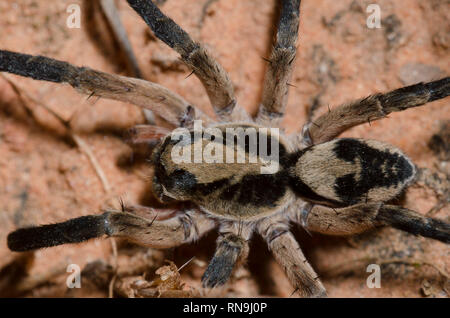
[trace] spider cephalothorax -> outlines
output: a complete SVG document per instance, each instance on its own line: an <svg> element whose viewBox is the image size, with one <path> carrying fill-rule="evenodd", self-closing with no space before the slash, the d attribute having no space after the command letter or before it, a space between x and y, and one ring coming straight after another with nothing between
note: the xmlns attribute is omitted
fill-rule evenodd
<svg viewBox="0 0 450 318"><path fill-rule="evenodd" d="M68 83L83 93L129 102L150 109L174 126L183 128L175 131L153 126L138 126L131 131L130 142L136 144L157 144L150 159L154 167L153 192L163 202L176 202L178 208L156 209L139 206L125 206L123 211L108 211L103 214L86 216L55 224L19 229L7 236L10 250L23 251L62 244L79 242L104 235L122 237L156 248L167 248L193 241L215 227L220 228L217 249L203 277L205 287L212 287L226 283L235 267L247 257L251 234L257 232L265 239L278 262L282 265L293 285L304 296L326 296L324 287L307 261L289 229L289 222L299 222L306 230L336 235L356 234L379 225L389 225L402 230L450 243L450 225L446 223L388 203L414 181L416 168L409 158L395 147L378 141L336 137L349 128L370 121L381 119L391 112L400 111L446 97L450 94L450 78L405 87L383 94L379 93L335 108L305 125L301 134L287 135L278 129L286 105L289 80L296 51L300 0L281 0L281 13L276 42L267 68L261 105L257 117L251 118L236 100L231 82L224 70L203 46L197 43L149 0L127 0L152 29L156 36L177 51L205 88L219 120L213 120L180 97L161 86L150 82L100 72L44 57L38 57L7 51L0 51L0 70L42 80ZM204 126L196 130L196 120L201 120Z"/></svg>

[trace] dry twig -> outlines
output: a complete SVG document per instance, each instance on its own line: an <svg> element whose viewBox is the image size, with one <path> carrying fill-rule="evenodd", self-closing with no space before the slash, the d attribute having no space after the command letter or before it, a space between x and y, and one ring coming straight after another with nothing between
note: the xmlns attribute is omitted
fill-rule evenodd
<svg viewBox="0 0 450 318"><path fill-rule="evenodd" d="M27 99L39 106L42 107L57 119L66 129L66 133L68 137L70 137L80 150L83 153L87 156L93 167L101 182L105 192L109 194L111 190L111 187L105 174L98 161L90 148L86 142L79 136L72 131L69 125L67 120L65 120L49 107L29 94L23 89L11 80L4 74L0 74L0 76L6 80L16 93L23 104L33 115L33 112L26 101ZM38 121L40 124L43 124Z"/></svg>

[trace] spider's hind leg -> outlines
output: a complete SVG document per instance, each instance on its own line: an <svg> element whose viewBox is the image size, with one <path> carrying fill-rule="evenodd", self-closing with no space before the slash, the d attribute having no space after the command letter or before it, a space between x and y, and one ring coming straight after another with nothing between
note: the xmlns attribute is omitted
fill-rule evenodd
<svg viewBox="0 0 450 318"><path fill-rule="evenodd" d="M347 235L358 234L375 227L386 225L414 234L434 239L450 244L450 224L444 222L433 218L426 217L414 211L394 205L388 205L381 203L368 203L366 204L359 204L343 208L334 209L329 207L315 205L308 215L306 227L312 231L332 235ZM296 223L301 223L301 213L297 212L290 216Z"/></svg>
<svg viewBox="0 0 450 318"><path fill-rule="evenodd" d="M303 146L308 146L325 142L335 138L346 130L354 126L384 118L392 112L405 110L409 108L420 106L433 101L444 98L450 95L450 76L439 80L426 83L421 83L397 89L383 94L380 93L336 107L318 118L312 122L306 124L303 129Z"/></svg>
<svg viewBox="0 0 450 318"><path fill-rule="evenodd" d="M388 225L393 227L413 234L435 239L447 244L450 244L450 224L437 219L426 217L414 211L394 205L383 205L380 209L377 216L377 220L383 224Z"/></svg>
<svg viewBox="0 0 450 318"><path fill-rule="evenodd" d="M259 123L263 125L279 127L284 113L287 102L289 84L296 54L296 46L298 34L299 20L300 0L283 0L281 3L281 10L276 42L268 62L268 67L265 76L262 100L256 120Z"/></svg>

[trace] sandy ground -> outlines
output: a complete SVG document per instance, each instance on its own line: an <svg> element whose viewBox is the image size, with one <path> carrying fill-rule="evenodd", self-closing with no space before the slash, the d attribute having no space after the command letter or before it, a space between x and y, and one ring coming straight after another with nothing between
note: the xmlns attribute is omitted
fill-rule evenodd
<svg viewBox="0 0 450 318"><path fill-rule="evenodd" d="M87 144L97 159L111 187L108 193L86 154L70 140L60 136L64 129L46 109L29 99L22 100L5 79L0 77L0 296L60 297L106 297L115 270L114 296L132 296L139 284L146 284L159 275L155 272L168 258L179 267L194 256L178 278L175 271L171 277L185 286L164 287L161 281L155 281L151 287L184 291L162 294L170 296L266 296L289 297L293 289L261 239L254 236L248 263L234 274L230 283L218 291L201 290L200 278L214 250L215 234L211 233L196 243L165 251L137 247L118 241L118 257L112 254L111 240L96 240L81 244L51 248L28 254L14 254L6 248L6 235L17 227L61 221L78 216L97 213L104 208L117 205L120 197L131 203L149 204L153 203L149 180L152 170L145 162L130 162L131 150L121 139L126 128L146 121L138 107L117 102L82 96L69 87L7 75L9 80L64 119ZM324 105L319 112L353 99L415 83L439 78L450 73L450 2L442 0L377 1L381 9L381 29L369 29L366 24L368 1L304 0L301 7L300 41L285 122L287 132L299 131L305 121L307 109L313 105ZM442 243L417 237L391 229L381 229L351 238L329 237L315 234L311 237L298 227L294 232L311 263L321 277L330 297L449 297L450 248ZM261 58L269 55L277 14L276 0L215 0L202 12L207 0L160 0L160 7L196 39L206 44L232 77L239 103L255 114L261 93L266 62ZM18 0L0 2L0 48L33 54L40 54L107 72L127 75L126 68L109 33L88 0ZM381 140L399 147L420 167L429 169L444 179L449 177L450 109L448 99L392 115L387 119L353 128L343 135ZM208 99L199 81L179 61L176 54L155 38L140 19L124 2L119 2L120 13L146 79L165 85L211 115ZM443 190L419 183L409 189L398 203L425 214L444 198ZM74 2L81 5L82 22L80 30L66 27L67 7ZM68 264L77 264L83 271L81 289L67 289ZM381 264L381 288L368 288L366 266L373 262ZM450 221L450 207L446 204L434 213L434 217Z"/></svg>

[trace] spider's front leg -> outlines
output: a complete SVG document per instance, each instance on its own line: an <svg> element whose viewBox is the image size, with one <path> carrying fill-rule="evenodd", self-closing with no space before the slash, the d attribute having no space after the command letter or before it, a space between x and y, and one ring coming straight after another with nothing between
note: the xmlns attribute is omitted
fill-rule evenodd
<svg viewBox="0 0 450 318"><path fill-rule="evenodd" d="M151 110L156 114L175 126L178 127L184 116L191 105L180 96L160 85L148 81L101 72L84 67L78 67L65 62L41 56L35 56L8 51L0 50L0 72L7 72L39 80L60 83L67 83L80 92L91 96L94 95L100 97L126 102ZM202 119L206 123L210 123L214 122L206 115L199 110L197 108L195 113L198 119Z"/></svg>
<svg viewBox="0 0 450 318"><path fill-rule="evenodd" d="M383 94L379 93L347 104L341 105L329 111L312 122L308 123L303 127L302 138L302 145L303 147L330 141L348 129L354 126L384 118L392 112L405 110L409 108L420 106L433 101L444 98L450 95L450 76L439 80L426 83L421 83L397 89Z"/></svg>
<svg viewBox="0 0 450 318"><path fill-rule="evenodd" d="M150 214L157 213L156 209L145 210L142 207L131 212L135 213L109 211L99 215L92 215L84 216L59 223L19 229L8 235L8 246L10 250L21 252L70 243L77 243L104 236L121 237L146 246L165 249L173 247L196 240L208 231L215 227L215 222L197 210L188 209L164 220L156 220L156 217L150 218ZM167 216L166 210L162 213Z"/></svg>
<svg viewBox="0 0 450 318"><path fill-rule="evenodd" d="M264 238L277 261L283 268L294 287L303 297L327 297L326 291L318 276L305 257L300 247L289 229L283 217L279 215L274 216L267 218L259 222L257 229L261 236Z"/></svg>
<svg viewBox="0 0 450 318"><path fill-rule="evenodd" d="M292 211L290 216L293 221L303 225L308 230L330 235L349 235L358 234L375 227L386 225L414 234L438 240L450 245L450 224L446 223L442 221L424 216L414 211L394 205L389 205L382 203L364 203L342 208L332 208L319 205L311 206L306 216L300 211Z"/></svg>
<svg viewBox="0 0 450 318"><path fill-rule="evenodd" d="M265 76L262 99L256 121L265 126L270 126L279 127L287 104L289 80L290 80L296 54L296 46L298 34L300 7L300 0L283 0L281 3L281 10L276 42L268 62L268 67Z"/></svg>

